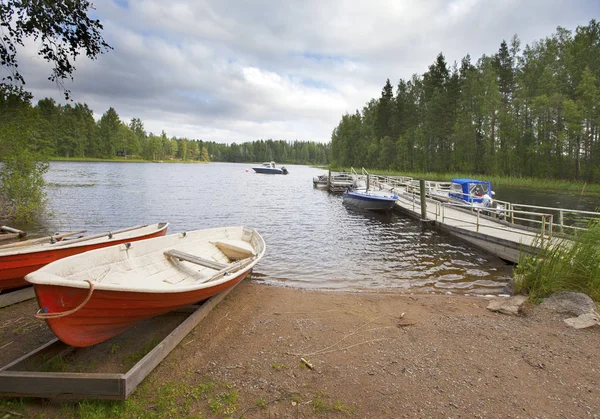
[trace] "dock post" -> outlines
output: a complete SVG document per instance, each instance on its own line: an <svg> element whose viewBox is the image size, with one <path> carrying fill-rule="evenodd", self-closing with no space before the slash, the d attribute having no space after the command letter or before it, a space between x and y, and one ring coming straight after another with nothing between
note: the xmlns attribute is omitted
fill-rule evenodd
<svg viewBox="0 0 600 419"><path fill-rule="evenodd" d="M329 192L330 190L330 182L331 174L331 170L329 167L328 173L327 184L327 188Z"/></svg>
<svg viewBox="0 0 600 419"><path fill-rule="evenodd" d="M426 180L422 179L419 181L420 187L420 193L421 213L421 217L422 221L427 219L426 194L425 185L425 181Z"/></svg>

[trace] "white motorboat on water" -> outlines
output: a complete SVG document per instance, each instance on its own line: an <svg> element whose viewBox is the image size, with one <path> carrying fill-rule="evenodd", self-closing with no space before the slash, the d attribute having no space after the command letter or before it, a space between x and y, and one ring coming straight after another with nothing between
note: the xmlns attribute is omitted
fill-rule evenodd
<svg viewBox="0 0 600 419"><path fill-rule="evenodd" d="M266 162L261 165L261 166L251 168L257 173L268 174L288 174L288 170L283 166L279 168L276 165L274 161L270 161L272 162Z"/></svg>

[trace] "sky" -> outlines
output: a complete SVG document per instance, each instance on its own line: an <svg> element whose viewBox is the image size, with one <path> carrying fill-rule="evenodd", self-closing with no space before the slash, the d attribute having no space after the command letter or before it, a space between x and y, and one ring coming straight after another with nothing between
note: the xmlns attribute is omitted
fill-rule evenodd
<svg viewBox="0 0 600 419"><path fill-rule="evenodd" d="M278 1L256 0L91 0L95 8L93 15L104 25L103 38L114 48L95 60L79 57L75 62L74 82L65 81L74 102L87 103L97 119L112 106L124 122L139 117L148 131L159 135L163 129L168 135L230 144L263 139L328 142L343 114L361 110L370 99L379 97L387 78L396 87L399 81L425 72L441 51L450 65L469 53L474 63L480 56L496 54L503 39L508 41L516 34L524 46L552 35L558 26L571 30L600 18L600 0L290 0ZM19 67L26 79L26 89L34 93L34 102L47 96L65 104L63 93L47 79L52 69L36 55L36 46L31 40L19 54Z"/></svg>

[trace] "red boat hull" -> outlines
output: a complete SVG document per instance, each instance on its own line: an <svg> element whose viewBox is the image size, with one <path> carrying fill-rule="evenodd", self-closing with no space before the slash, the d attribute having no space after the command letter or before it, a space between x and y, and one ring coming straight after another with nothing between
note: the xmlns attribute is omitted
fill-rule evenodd
<svg viewBox="0 0 600 419"><path fill-rule="evenodd" d="M119 240L108 240L104 242L73 247L57 248L26 253L2 256L0 258L0 291L21 287L29 285L24 279L26 275L37 270L46 265L57 260L70 256L92 250L125 243L157 237L164 236L168 230L165 227L153 233L135 237Z"/></svg>
<svg viewBox="0 0 600 419"><path fill-rule="evenodd" d="M66 344L81 347L89 346L102 342L127 330L141 320L162 314L190 304L204 300L234 286L246 277L251 269L230 280L217 285L196 290L178 293L159 293L125 292L95 289L89 301L80 309L65 317L46 319L47 324L57 337ZM42 313L60 313L76 308L85 300L89 293L88 289L52 285L34 284L34 288Z"/></svg>

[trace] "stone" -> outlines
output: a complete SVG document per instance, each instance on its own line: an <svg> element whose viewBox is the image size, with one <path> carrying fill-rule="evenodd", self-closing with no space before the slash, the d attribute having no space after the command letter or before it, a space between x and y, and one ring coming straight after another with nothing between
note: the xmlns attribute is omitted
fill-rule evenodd
<svg viewBox="0 0 600 419"><path fill-rule="evenodd" d="M545 309L555 311L559 313L568 314L579 316L586 313L594 312L596 307L595 302L587 295L579 292L565 291L559 291L544 300L539 306Z"/></svg>
<svg viewBox="0 0 600 419"><path fill-rule="evenodd" d="M512 315L518 315L521 307L529 297L522 295L518 295L507 298L498 298L493 300L488 304L487 309L491 311L498 312L505 314Z"/></svg>
<svg viewBox="0 0 600 419"><path fill-rule="evenodd" d="M589 312L580 315L580 316L573 318L565 319L564 322L568 325L576 329L581 329L591 327L596 325L600 325L600 316L595 312Z"/></svg>

